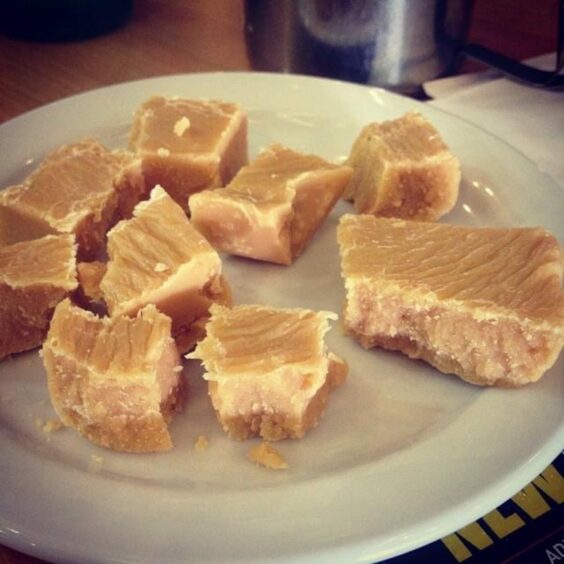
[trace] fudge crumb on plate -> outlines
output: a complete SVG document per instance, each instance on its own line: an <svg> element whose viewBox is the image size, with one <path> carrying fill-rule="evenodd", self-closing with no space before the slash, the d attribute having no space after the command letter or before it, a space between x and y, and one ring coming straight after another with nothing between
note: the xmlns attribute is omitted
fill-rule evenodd
<svg viewBox="0 0 564 564"><path fill-rule="evenodd" d="M194 446L195 450L200 451L206 451L209 445L209 441L208 438L204 435L199 435L196 440Z"/></svg>
<svg viewBox="0 0 564 564"><path fill-rule="evenodd" d="M248 453L248 458L253 462L270 470L279 470L288 469L289 466L282 456L279 451L268 442L263 441L258 445L250 449Z"/></svg>

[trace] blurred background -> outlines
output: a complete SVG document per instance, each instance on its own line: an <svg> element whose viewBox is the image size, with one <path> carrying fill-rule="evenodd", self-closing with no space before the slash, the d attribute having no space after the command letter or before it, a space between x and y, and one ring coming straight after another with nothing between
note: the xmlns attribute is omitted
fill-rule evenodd
<svg viewBox="0 0 564 564"><path fill-rule="evenodd" d="M256 62L250 60L245 38L245 2L241 0L77 0L51 0L55 3L79 5L84 12L75 36L63 27L57 30L38 6L49 4L46 0L21 0L2 4L3 16L0 23L0 86L2 93L0 104L0 122L41 105L76 93L111 84L160 75L223 70L251 70ZM559 0L474 0L472 12L468 22L468 41L481 44L517 60L521 60L555 50ZM455 71L461 73L479 70L483 65L467 59ZM411 0L394 0L406 10ZM35 14L25 26L25 9ZM15 11L5 8L11 4L19 6ZM97 17L92 16L93 5L97 6Z"/></svg>

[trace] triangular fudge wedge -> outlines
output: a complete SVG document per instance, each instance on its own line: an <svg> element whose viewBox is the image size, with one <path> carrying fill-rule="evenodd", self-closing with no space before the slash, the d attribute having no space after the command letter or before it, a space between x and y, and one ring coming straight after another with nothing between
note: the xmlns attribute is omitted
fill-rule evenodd
<svg viewBox="0 0 564 564"><path fill-rule="evenodd" d="M64 424L75 429L93 443L115 450L130 452L148 452L169 450L173 446L168 426L174 412L181 407L181 392L182 388L180 356L171 335L171 321L150 304L135 317L100 318L64 300L55 310L50 329L42 350L43 361L48 377L48 386L52 404Z"/></svg>
<svg viewBox="0 0 564 564"><path fill-rule="evenodd" d="M155 96L142 104L136 111L129 144L131 150L136 152L143 162L143 171L148 186L162 185L176 202L185 210L191 194L207 188L225 185L247 161L247 116L238 104L212 100L193 100Z"/></svg>
<svg viewBox="0 0 564 564"><path fill-rule="evenodd" d="M140 203L134 210L133 218L121 221L108 234L108 250L109 260L106 271L99 285L111 316L126 314L133 315L147 304L152 303L173 320L173 335L181 351L186 352L203 336L209 308L213 302L231 304L231 294L228 284L221 275L222 267L219 255L197 230L193 227L182 208L159 185L153 189L149 200Z"/></svg>
<svg viewBox="0 0 564 564"><path fill-rule="evenodd" d="M107 266L105 262L95 261L90 262L81 262L77 263L77 278L80 288L81 298L94 302L99 301L103 301L103 295L100 286L100 284L107 270Z"/></svg>
<svg viewBox="0 0 564 564"><path fill-rule="evenodd" d="M345 198L354 200L355 208L358 213L370 213L378 216L393 217L416 220L433 221L448 213L454 206L457 200L460 180L460 167L458 159L452 155L439 133L431 123L417 112L411 112L395 120L369 124L361 132L355 141L347 162L354 170L351 182L345 194Z"/></svg>
<svg viewBox="0 0 564 564"><path fill-rule="evenodd" d="M0 247L0 359L10 354L26 351L39 346L46 335L55 306L77 288L76 269L76 247L72 235L48 235L41 238Z"/></svg>
<svg viewBox="0 0 564 564"><path fill-rule="evenodd" d="M338 232L347 297L344 315L345 329L366 347L378 346L401 351L411 357L425 360L443 372L456 374L468 382L481 385L519 386L538 380L556 360L564 342L564 293L562 289L563 258L557 240L542 228L482 229L381 218L365 215L345 215L341 220Z"/></svg>
<svg viewBox="0 0 564 564"><path fill-rule="evenodd" d="M303 251L342 194L353 172L349 167L334 165L314 155L301 154L278 144L274 144L262 151L256 159L241 169L230 184L224 189L206 191L193 196L189 202L192 221L217 250L236 255L286 265L291 264Z"/></svg>
<svg viewBox="0 0 564 564"><path fill-rule="evenodd" d="M134 206L145 193L145 186L141 172L140 162L132 154L122 151L110 151L91 138L59 148L49 154L36 171L31 174L23 183L0 192L0 205L11 208L37 221L44 222L57 232L74 234L78 245L78 257L82 260L96 258L104 249L106 231L121 217L128 217Z"/></svg>
<svg viewBox="0 0 564 564"><path fill-rule="evenodd" d="M27 214L16 208L6 205L0 204L0 247L34 239L38 239L44 236L58 233L48 223L40 218L33 215Z"/></svg>
<svg viewBox="0 0 564 564"><path fill-rule="evenodd" d="M211 317L206 327L206 337L187 358L201 360L206 370L204 377L209 383L209 393L219 421L232 438L245 439L256 436L272 441L287 438L302 438L308 430L317 425L325 409L330 391L345 382L348 369L344 361L327 351L323 338L329 329L329 319L336 319L336 314L300 309L282 309L256 305L245 305L228 308L214 304L211 309Z"/></svg>

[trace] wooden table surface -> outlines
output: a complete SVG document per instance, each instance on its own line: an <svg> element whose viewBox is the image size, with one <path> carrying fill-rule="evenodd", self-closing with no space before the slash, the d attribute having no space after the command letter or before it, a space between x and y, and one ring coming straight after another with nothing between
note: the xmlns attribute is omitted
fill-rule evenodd
<svg viewBox="0 0 564 564"><path fill-rule="evenodd" d="M82 41L62 43L40 43L11 39L0 34L0 123L55 100L102 86L161 75L223 70L252 70L244 44L244 16L242 0L136 0L131 18L126 25L109 34ZM557 0L476 0L469 39L498 50L516 59L522 59L551 51L555 49ZM40 560L0 546L0 564L39 564ZM477 63L466 62L460 72L468 72L482 68Z"/></svg>

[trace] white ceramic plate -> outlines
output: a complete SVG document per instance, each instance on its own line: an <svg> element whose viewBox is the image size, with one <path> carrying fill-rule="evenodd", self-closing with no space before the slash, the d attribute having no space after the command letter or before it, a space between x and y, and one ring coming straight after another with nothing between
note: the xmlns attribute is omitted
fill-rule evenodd
<svg viewBox="0 0 564 564"><path fill-rule="evenodd" d="M519 390L479 389L392 352L366 351L341 334L338 324L327 337L331 348L350 362L350 376L346 385L334 394L320 426L300 441L286 441L277 445L292 468L284 472L268 472L245 460L249 444L228 440L216 423L194 362L184 369L192 387L187 409L171 424L176 449L159 455L123 455L88 444L69 429L48 435L36 426L36 420L53 418L43 370L36 351L0 363L0 542L51 560L75 562L297 561L302 562L370 562L388 558L432 541L472 521L511 496L548 465L564 445L562 358L539 383ZM377 89L318 79L278 75L220 73L158 78L92 91L39 109L0 126L1 187L21 180L52 148L90 134L113 147L125 146L134 108L153 93L240 101L249 112L251 154L274 140L334 160L346 155L358 131L366 122L394 118L415 107L433 121L462 163L463 181L459 203L445 221L469 225L543 225L563 240L564 192L528 160L504 142L463 121L422 104ZM335 234L338 217L350 207L341 202L299 260L290 269L227 257L224 264L237 301L340 311L343 296ZM192 446L200 433L210 437L209 450L198 453Z"/></svg>

